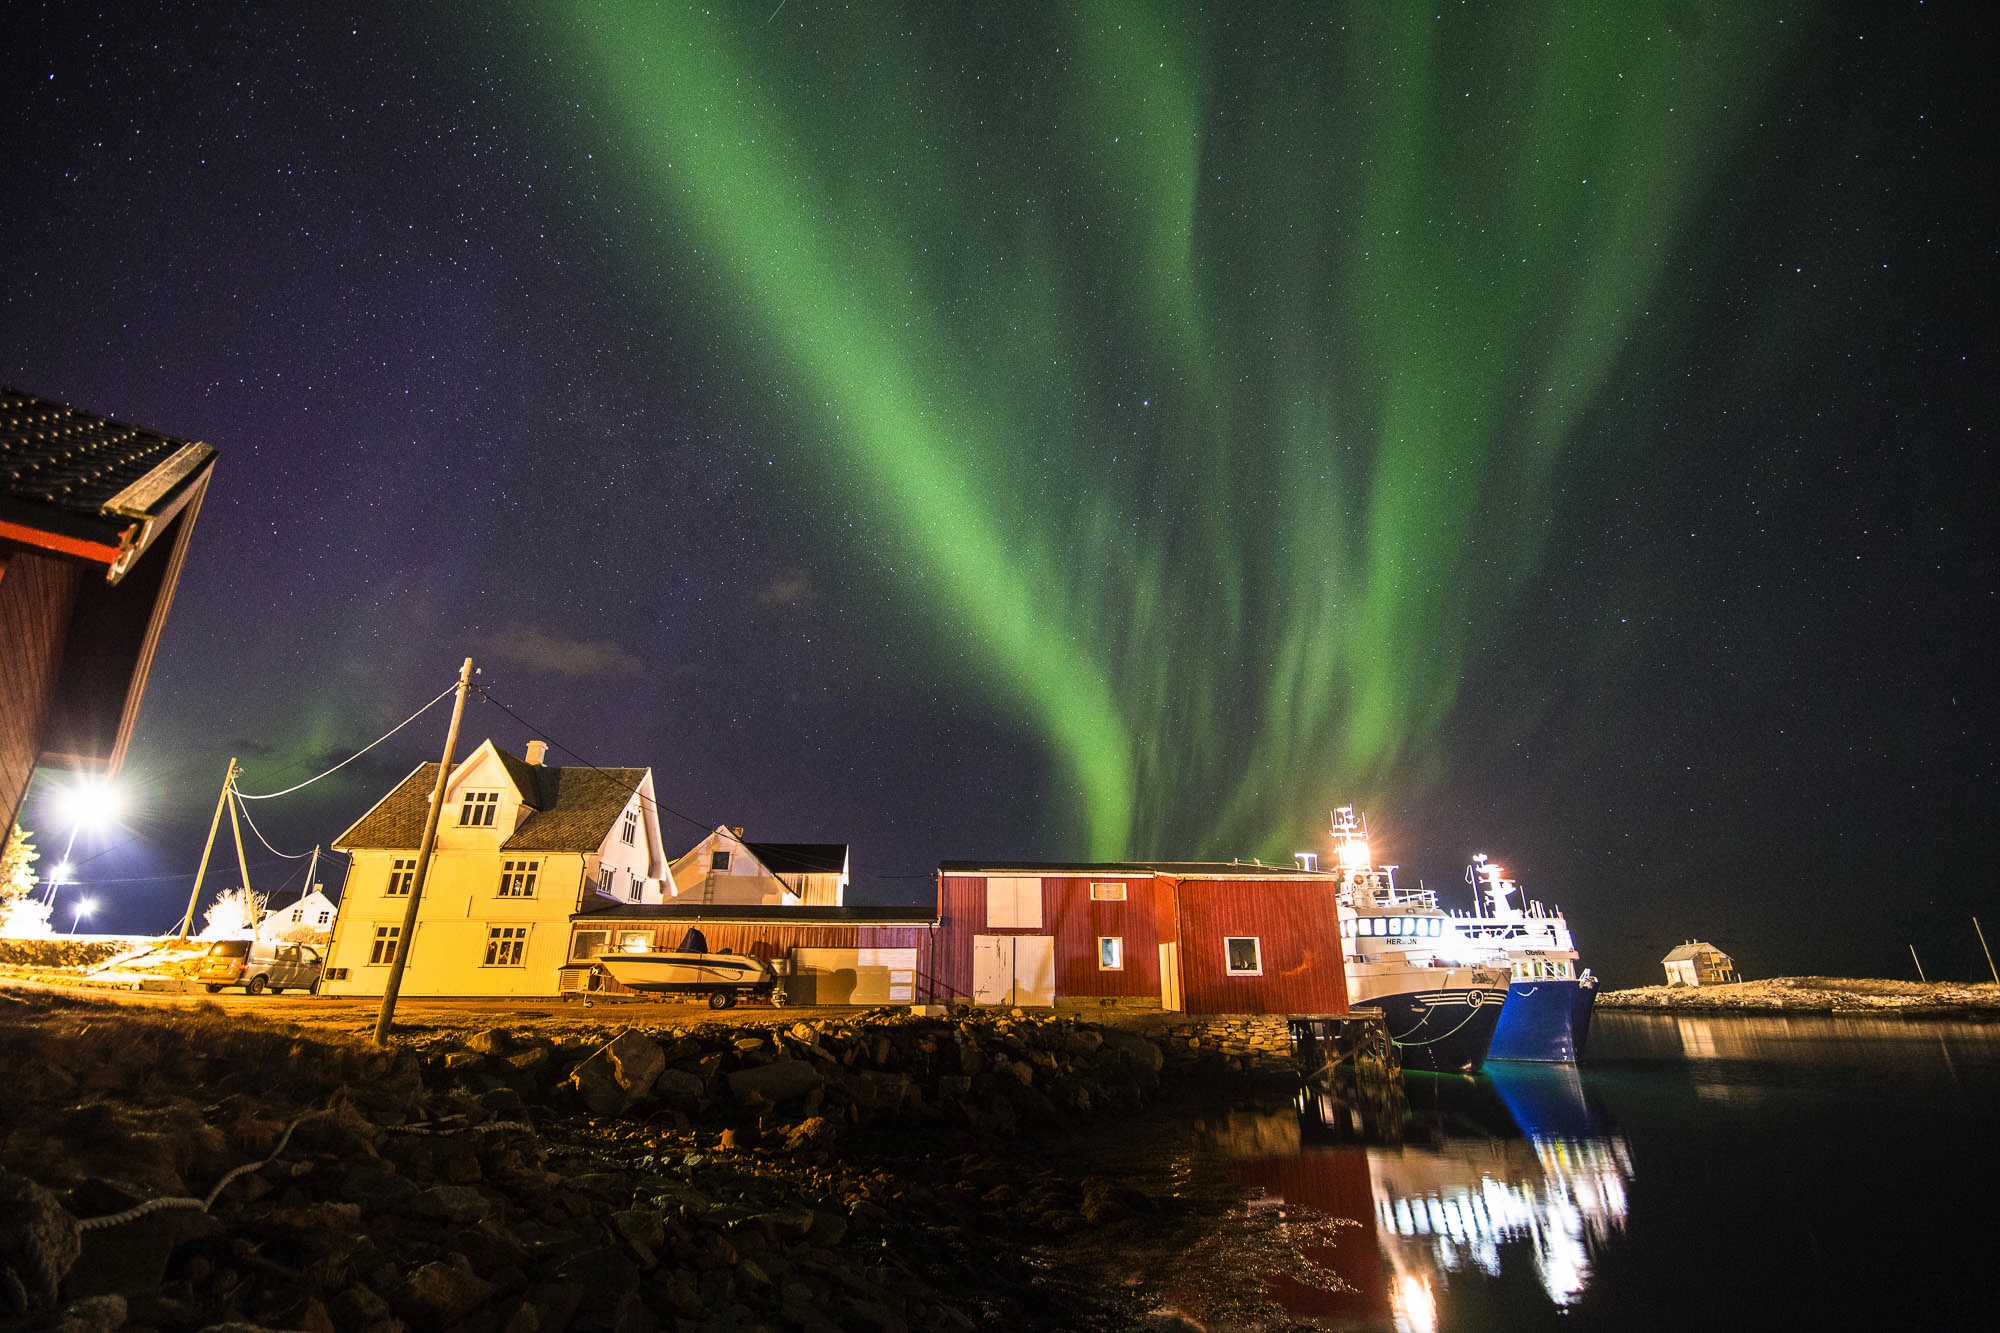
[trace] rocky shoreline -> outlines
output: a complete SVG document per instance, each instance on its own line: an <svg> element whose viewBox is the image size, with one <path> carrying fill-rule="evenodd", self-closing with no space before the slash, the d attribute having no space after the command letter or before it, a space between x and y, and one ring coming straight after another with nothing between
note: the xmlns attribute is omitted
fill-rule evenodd
<svg viewBox="0 0 2000 1333"><path fill-rule="evenodd" d="M1985 1021L2000 1019L2000 984L1930 983L1867 979L1802 977L1695 987L1657 986L1599 993L1598 1008L1694 1013L1830 1015L1834 1016Z"/></svg>
<svg viewBox="0 0 2000 1333"><path fill-rule="evenodd" d="M585 1035L520 1028L400 1033L392 1048L207 1007L148 1011L60 993L0 990L0 1053L15 1085L0 1114L0 1316L39 1329L454 1329L470 1333L674 1329L1190 1328L1231 1302L1238 1325L1289 1326L1251 1290L1189 1292L1158 1259L1198 1243L1234 1201L1189 1187L1184 1164L1110 1171L1055 1147L1143 1116L1178 1088L1255 1090L1263 1063L1067 1017L882 1010L811 1021L675 1026L670 1020Z"/></svg>

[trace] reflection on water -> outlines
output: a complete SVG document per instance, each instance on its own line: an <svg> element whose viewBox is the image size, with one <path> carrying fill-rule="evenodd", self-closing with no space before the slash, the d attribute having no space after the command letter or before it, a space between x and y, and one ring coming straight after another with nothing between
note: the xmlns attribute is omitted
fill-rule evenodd
<svg viewBox="0 0 2000 1333"><path fill-rule="evenodd" d="M1267 1293L1291 1314L1334 1328L1420 1330L1437 1328L1438 1295L1454 1274L1474 1270L1497 1278L1504 1267L1527 1266L1555 1308L1571 1306L1590 1283L1593 1257L1623 1232L1633 1160L1625 1140L1592 1105L1571 1066L1496 1066L1478 1079L1427 1079L1416 1085L1396 1143L1373 1146L1327 1142L1349 1136L1346 1122L1330 1122L1323 1100L1305 1099L1294 1114L1231 1114L1203 1125L1203 1137L1232 1160L1232 1174L1279 1204L1361 1222L1326 1246L1300 1248L1306 1259L1338 1272L1347 1289L1333 1292L1293 1274L1267 1274Z"/></svg>

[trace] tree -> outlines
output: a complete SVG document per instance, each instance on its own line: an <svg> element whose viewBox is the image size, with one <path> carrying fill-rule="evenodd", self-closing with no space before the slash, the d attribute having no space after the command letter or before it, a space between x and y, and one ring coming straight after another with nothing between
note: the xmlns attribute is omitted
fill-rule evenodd
<svg viewBox="0 0 2000 1333"><path fill-rule="evenodd" d="M250 903L244 888L239 887L223 892L204 914L205 925L198 938L209 939L236 939L249 937L252 933ZM255 913L261 920L269 895L255 894Z"/></svg>
<svg viewBox="0 0 2000 1333"><path fill-rule="evenodd" d="M0 904L27 897L33 892L37 878L33 866L40 856L33 845L33 834L15 823L0 855Z"/></svg>

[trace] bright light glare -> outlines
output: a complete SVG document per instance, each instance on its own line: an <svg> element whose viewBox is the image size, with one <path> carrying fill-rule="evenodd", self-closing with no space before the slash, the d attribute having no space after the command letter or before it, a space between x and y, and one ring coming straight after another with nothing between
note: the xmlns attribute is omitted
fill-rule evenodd
<svg viewBox="0 0 2000 1333"><path fill-rule="evenodd" d="M1339 846L1338 853L1341 866L1348 869L1364 869L1371 865L1371 853L1366 841L1357 839L1343 842Z"/></svg>
<svg viewBox="0 0 2000 1333"><path fill-rule="evenodd" d="M96 900L92 898L85 898L78 901L74 907L75 913L79 916L92 914L97 906Z"/></svg>
<svg viewBox="0 0 2000 1333"><path fill-rule="evenodd" d="M123 812L123 801L116 788L109 781L95 780L64 788L56 799L57 816L62 822L73 829L99 830L115 822Z"/></svg>
<svg viewBox="0 0 2000 1333"><path fill-rule="evenodd" d="M68 881L74 869L73 865L70 861L64 860L56 864L53 868L50 876L51 880L58 882L64 882Z"/></svg>

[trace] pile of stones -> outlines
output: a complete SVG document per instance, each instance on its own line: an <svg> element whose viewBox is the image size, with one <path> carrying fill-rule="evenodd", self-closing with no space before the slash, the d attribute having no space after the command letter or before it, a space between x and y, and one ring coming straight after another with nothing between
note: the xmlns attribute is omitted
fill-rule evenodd
<svg viewBox="0 0 2000 1333"><path fill-rule="evenodd" d="M1035 1164L1030 1130L1138 1108L1159 1089L1163 1052L1143 1036L1065 1019L968 1012L934 1018L889 1010L774 1028L665 1025L551 1042L528 1029L433 1035L384 1051L211 1020L195 1023L133 1013L68 1027L67 1040L6 1025L0 1008L0 1053L30 1091L0 1119L0 1317L47 1329L440 1329L524 1333L561 1329L940 1329L1080 1323L1087 1297L1054 1281L1033 1247L1075 1232L1173 1227L1176 1201ZM222 1185L205 1211L194 1197Z"/></svg>

